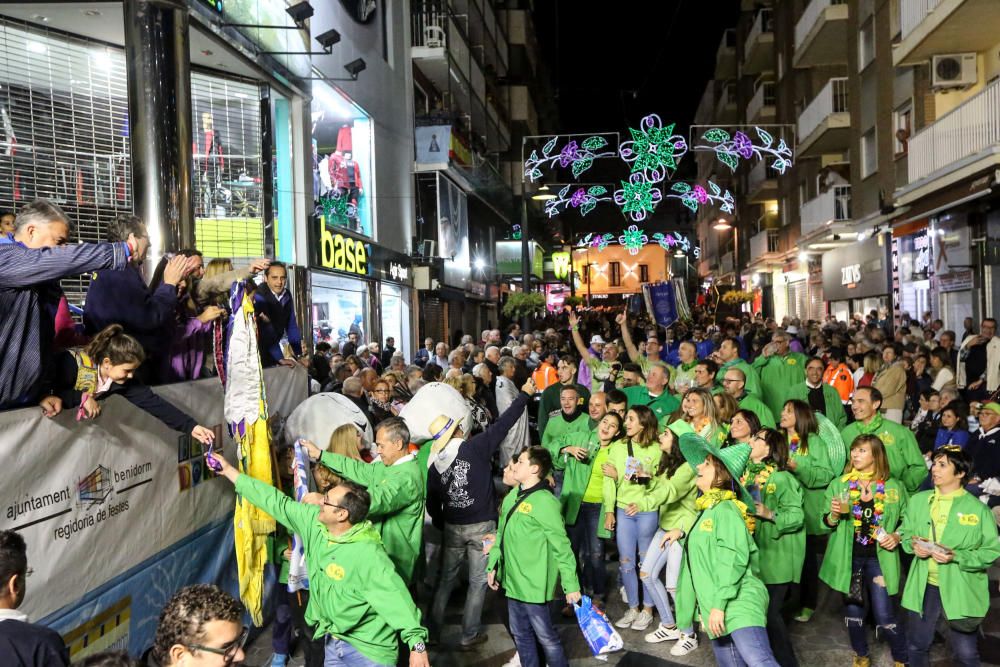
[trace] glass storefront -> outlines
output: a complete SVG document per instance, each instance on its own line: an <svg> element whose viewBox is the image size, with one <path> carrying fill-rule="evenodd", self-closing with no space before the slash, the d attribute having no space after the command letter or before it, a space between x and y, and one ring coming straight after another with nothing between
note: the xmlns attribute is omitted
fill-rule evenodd
<svg viewBox="0 0 1000 667"><path fill-rule="evenodd" d="M913 320L919 320L926 311L937 312L936 304L933 303L930 277L933 273L931 246L926 228L918 233L895 239L898 256L898 287L899 291L897 308L900 313L907 312Z"/></svg>
<svg viewBox="0 0 1000 667"><path fill-rule="evenodd" d="M328 227L342 227L370 238L374 238L374 216L373 139L371 118L338 90L325 82L315 81L313 87L312 118L312 166L315 215L324 218Z"/></svg>
<svg viewBox="0 0 1000 667"><path fill-rule="evenodd" d="M312 301L313 337L314 343L325 341L337 348L347 340L349 332L358 333L360 343L368 343L370 317L369 312L369 285L368 281L316 272L312 272Z"/></svg>
<svg viewBox="0 0 1000 667"><path fill-rule="evenodd" d="M381 287L381 300L382 334L380 343L384 347L386 339L390 337L394 338L396 350L401 352L406 360L410 360L412 352L410 342L410 295L412 290L388 283L382 282Z"/></svg>

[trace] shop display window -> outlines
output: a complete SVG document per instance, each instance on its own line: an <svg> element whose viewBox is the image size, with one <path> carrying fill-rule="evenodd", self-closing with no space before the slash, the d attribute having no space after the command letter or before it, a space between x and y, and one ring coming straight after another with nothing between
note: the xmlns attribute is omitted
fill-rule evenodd
<svg viewBox="0 0 1000 667"><path fill-rule="evenodd" d="M326 226L344 228L374 239L374 195L372 122L370 117L335 88L326 83L317 81L313 88L312 117L312 167L315 216L324 218Z"/></svg>
<svg viewBox="0 0 1000 667"><path fill-rule="evenodd" d="M344 277L318 273L313 273L312 280L313 338L316 343L326 341L338 349L348 338L350 332L358 333L359 344L369 342L369 299L367 282Z"/></svg>

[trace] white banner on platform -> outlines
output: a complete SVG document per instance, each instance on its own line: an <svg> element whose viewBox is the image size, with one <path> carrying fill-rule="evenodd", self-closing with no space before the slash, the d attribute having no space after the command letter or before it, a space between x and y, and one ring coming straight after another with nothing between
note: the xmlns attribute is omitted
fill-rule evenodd
<svg viewBox="0 0 1000 667"><path fill-rule="evenodd" d="M0 459L3 463L3 482L0 486L0 529L17 529L27 541L29 566L33 569L23 610L32 618L40 618L73 602L212 522L232 515L233 485L214 478L201 457L201 443L171 429L116 395L104 402L102 414L94 421L75 422L76 409L67 409L55 419L46 419L39 408L0 413ZM223 393L217 378L156 388L156 393L191 415L202 425L213 427L228 459L233 460L235 446L223 423ZM307 397L307 381L303 370L278 368L264 372L271 419L281 420Z"/></svg>

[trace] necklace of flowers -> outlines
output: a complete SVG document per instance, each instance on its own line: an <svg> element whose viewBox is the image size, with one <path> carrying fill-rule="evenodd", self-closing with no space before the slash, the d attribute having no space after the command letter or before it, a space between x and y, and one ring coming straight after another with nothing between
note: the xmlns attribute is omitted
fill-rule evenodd
<svg viewBox="0 0 1000 667"><path fill-rule="evenodd" d="M741 483L746 485L751 478L759 488L764 489L769 478L776 469L775 465L762 462L757 463L751 462L748 466L746 471L741 479Z"/></svg>
<svg viewBox="0 0 1000 667"><path fill-rule="evenodd" d="M848 479L848 486L852 507L851 511L855 533L855 540L862 545L867 545L875 541L875 536L881 523L884 511L885 485L884 480L875 480L874 507L869 534L861 535L861 528L862 524L861 491L860 480L872 480L872 473L861 473L854 471Z"/></svg>
<svg viewBox="0 0 1000 667"><path fill-rule="evenodd" d="M800 442L800 437L796 432L789 437L789 452L790 456L795 456L799 448Z"/></svg>

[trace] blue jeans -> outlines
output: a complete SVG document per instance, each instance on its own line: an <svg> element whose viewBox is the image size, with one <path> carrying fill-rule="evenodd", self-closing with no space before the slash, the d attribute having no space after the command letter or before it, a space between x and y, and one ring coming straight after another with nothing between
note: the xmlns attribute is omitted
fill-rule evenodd
<svg viewBox="0 0 1000 667"><path fill-rule="evenodd" d="M375 662L369 659L348 643L333 636L327 634L325 649L324 667L394 667L394 666Z"/></svg>
<svg viewBox="0 0 1000 667"><path fill-rule="evenodd" d="M882 634L888 641L894 662L908 663L905 636L897 623L894 605L883 583L876 583L876 579L883 577L877 556L855 557L852 562L852 572L862 571L863 586L876 623L876 633ZM845 619L852 648L858 656L868 656L869 649L864 620L866 615L864 607L845 600Z"/></svg>
<svg viewBox="0 0 1000 667"><path fill-rule="evenodd" d="M462 641L467 642L476 637L481 631L481 620L487 585L487 556L483 554L483 539L485 535L496 532L496 521L492 521L463 525L445 524L443 534L443 561L439 583L434 599L431 615L431 624L435 633L440 632L443 622L446 606L457 581L463 559L467 560L469 584L464 606L462 626Z"/></svg>
<svg viewBox="0 0 1000 667"><path fill-rule="evenodd" d="M568 527L568 531L573 551L576 555L581 573L580 582L582 588L591 590L593 597L604 598L606 590L605 582L604 551L602 540L598 535L598 529L603 523L604 516L601 503L582 502L580 507L576 523Z"/></svg>
<svg viewBox="0 0 1000 667"><path fill-rule="evenodd" d="M911 667L929 667L929 652L938 620L944 614L938 587L928 584L925 589L923 601L923 615L909 610L907 620L907 641ZM980 663L978 652L978 632L970 633L960 632L949 628L948 644L954 663L963 667L979 667Z"/></svg>
<svg viewBox="0 0 1000 667"><path fill-rule="evenodd" d="M658 526L658 511L641 512L629 517L624 509L618 508L616 512L616 540L619 552L621 578L626 590L629 608L637 608L639 604L639 582L636 571L636 563L640 554L644 557ZM644 586L646 604L652 606L654 598L648 587Z"/></svg>
<svg viewBox="0 0 1000 667"><path fill-rule="evenodd" d="M674 597L684 548L677 542L673 542L661 550L660 545L666 532L662 529L657 529L642 560L640 568L640 579L647 593L647 603L652 602L659 612L661 625L671 626L675 623L668 596ZM693 627L680 629L686 634L693 634Z"/></svg>
<svg viewBox="0 0 1000 667"><path fill-rule="evenodd" d="M536 646L536 640L541 645L544 656L544 663L549 667L568 667L568 663L559 637L552 623L547 604L527 603L508 598L510 629L522 667L540 667L541 663Z"/></svg>
<svg viewBox="0 0 1000 667"><path fill-rule="evenodd" d="M734 631L727 635L712 640L712 648L719 667L780 667L772 653L765 628L761 627L747 627Z"/></svg>

